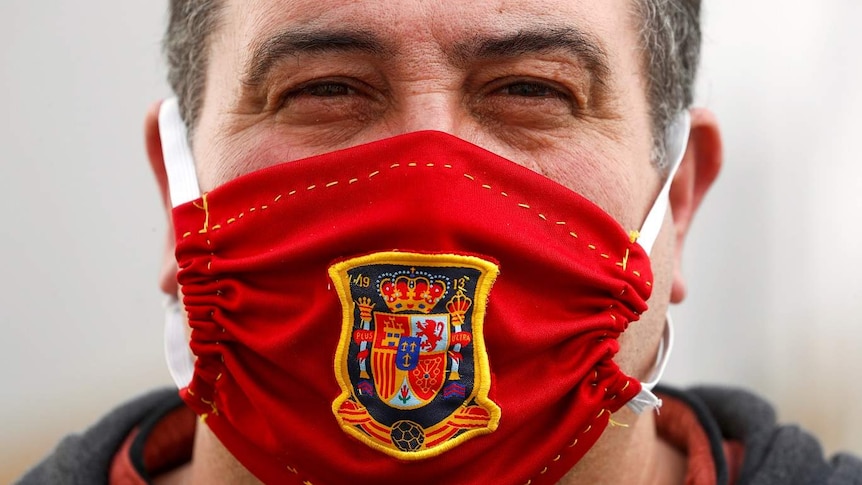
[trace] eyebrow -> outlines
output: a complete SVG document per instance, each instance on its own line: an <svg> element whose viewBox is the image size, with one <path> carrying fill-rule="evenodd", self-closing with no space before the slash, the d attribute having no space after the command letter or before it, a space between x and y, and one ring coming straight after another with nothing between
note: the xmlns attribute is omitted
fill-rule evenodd
<svg viewBox="0 0 862 485"><path fill-rule="evenodd" d="M608 57L600 42L587 33L573 27L539 27L497 37L477 38L454 47L452 58L453 62L462 64L474 59L514 58L530 54L547 53L557 51L566 52L584 64L586 68L592 72L597 82L603 85L610 72Z"/></svg>
<svg viewBox="0 0 862 485"><path fill-rule="evenodd" d="M319 54L339 52L359 52L379 56L390 54L389 50L378 39L373 33L359 30L319 31L298 31L293 30L282 32L271 37L257 47L250 58L243 77L243 83L252 86L260 85L276 65L286 58L306 54Z"/></svg>
<svg viewBox="0 0 862 485"><path fill-rule="evenodd" d="M604 85L609 73L607 54L598 41L583 31L570 27L536 27L498 36L480 36L458 44L448 50L450 61L457 65L466 65L471 61L479 59L514 58L526 55L559 51L567 52L586 66L598 84ZM286 58L309 54L360 52L376 56L390 56L394 54L373 32L361 30L317 30L313 31L289 30L272 36L255 48L247 64L243 78L243 84L254 87L260 85L267 77L274 67Z"/></svg>

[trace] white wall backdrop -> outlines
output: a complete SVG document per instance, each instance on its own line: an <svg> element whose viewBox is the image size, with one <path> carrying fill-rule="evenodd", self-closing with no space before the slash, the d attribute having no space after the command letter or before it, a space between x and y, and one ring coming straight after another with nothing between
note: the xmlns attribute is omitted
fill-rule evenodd
<svg viewBox="0 0 862 485"><path fill-rule="evenodd" d="M862 137L862 32L858 28L862 3L853 0L805 1L768 1L712 0L706 6L707 29L699 101L715 110L722 124L726 148L724 172L705 204L688 243L686 265L691 290L688 301L675 312L679 338L667 380L677 383L714 382L739 384L756 389L777 404L783 420L800 422L823 438L828 450L849 449L862 454L862 386L857 385L862 366L862 156L857 148Z"/></svg>
<svg viewBox="0 0 862 485"><path fill-rule="evenodd" d="M144 154L141 124L148 102L168 95L159 49L166 2L93 0L88 2L5 0L0 5L0 133L0 326L0 483L18 475L68 431L81 429L119 402L143 390L170 382L161 357L161 298L155 286L163 236L163 216ZM862 135L862 32L857 27L862 16L862 4L854 0L761 0L707 0L705 52L698 100L715 111L723 124L726 153L724 172L704 205L687 248L688 301L676 311L678 340L667 381L679 384L726 383L754 388L777 404L783 420L799 422L822 437L828 450L849 449L862 455L862 387L857 384L862 367L862 161L856 149Z"/></svg>
<svg viewBox="0 0 862 485"><path fill-rule="evenodd" d="M0 326L0 483L7 483L47 450L64 434L84 427L117 403L145 389L170 382L161 358L161 301L157 288L157 271L164 234L163 217L143 146L143 116L150 102L168 94L159 49L166 2L93 0L89 2L0 0L0 214Z"/></svg>

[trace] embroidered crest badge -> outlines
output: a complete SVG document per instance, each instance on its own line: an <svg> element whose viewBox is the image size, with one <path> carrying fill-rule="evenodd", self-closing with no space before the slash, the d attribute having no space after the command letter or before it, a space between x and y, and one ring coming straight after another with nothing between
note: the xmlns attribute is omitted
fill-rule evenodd
<svg viewBox="0 0 862 485"><path fill-rule="evenodd" d="M474 437L495 431L500 418L500 409L489 397L490 373L482 330L488 296L498 273L498 265L474 256L384 252L336 263L328 270L343 305L342 333L335 359L335 374L342 391L333 404L333 412L343 430L373 448L403 460L425 459L443 453Z"/></svg>

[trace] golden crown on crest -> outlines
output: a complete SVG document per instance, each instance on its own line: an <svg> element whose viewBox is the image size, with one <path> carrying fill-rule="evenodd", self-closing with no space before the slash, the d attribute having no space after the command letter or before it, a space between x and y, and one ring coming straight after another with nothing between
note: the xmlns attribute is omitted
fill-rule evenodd
<svg viewBox="0 0 862 485"><path fill-rule="evenodd" d="M430 313L438 302L443 298L447 289L445 282L441 280L432 281L428 278L423 276L414 277L404 276L399 276L395 279L387 278L381 281L379 288L380 293L390 311L394 313L407 312L420 312L426 314Z"/></svg>

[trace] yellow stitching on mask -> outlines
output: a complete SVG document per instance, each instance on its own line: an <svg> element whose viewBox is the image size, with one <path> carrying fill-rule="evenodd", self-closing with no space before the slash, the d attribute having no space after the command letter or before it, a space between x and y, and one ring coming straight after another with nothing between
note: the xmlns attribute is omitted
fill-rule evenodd
<svg viewBox="0 0 862 485"><path fill-rule="evenodd" d="M614 420L611 418L609 418L609 425L612 427L626 428L624 429L630 428L630 425L623 423L618 422Z"/></svg>
<svg viewBox="0 0 862 485"><path fill-rule="evenodd" d="M206 193L202 195L202 201L203 205L201 206L194 202L194 206L202 210L204 210L205 214L204 226L199 232L199 234L205 234L209 229L209 217L210 217L208 205L208 194Z"/></svg>
<svg viewBox="0 0 862 485"><path fill-rule="evenodd" d="M208 405L212 408L212 412L211 414L215 416L218 416L219 414L218 410L215 405L214 402L206 400L207 399L200 398L200 401Z"/></svg>
<svg viewBox="0 0 862 485"><path fill-rule="evenodd" d="M194 206L206 211L206 218L204 222L204 228L198 232L203 234L209 231L209 215L207 193L202 196L203 202L203 207L194 202ZM628 261L630 257L630 249L626 248L626 254L621 261L614 264L621 268L626 272L628 268ZM630 242L633 244L640 236L638 231L634 230L629 232ZM244 217L245 213L241 213L236 218L232 218L227 221L227 224L231 224ZM337 186L340 181L333 181L326 185L327 188ZM472 181L476 181L475 177L465 172L464 177ZM531 206L525 203L520 203L519 207L532 210ZM368 179L372 178L380 174L380 171L376 171L369 174ZM562 226L568 225L566 221L557 221L555 225ZM598 250L597 246L591 244L587 247L594 252ZM351 178L348 183L353 184L359 182L359 178ZM543 214L539 213L538 216L549 223L548 217ZM606 253L601 253L601 257L605 259L611 259L610 255ZM401 163L395 163L390 166L392 169L401 167ZM418 162L410 162L407 166L414 167L419 166ZM571 232L568 234L574 238L579 238L576 232ZM482 188L491 190L491 186L483 183ZM444 168L452 169L453 165L445 163ZM317 185L312 185L307 188L309 191L317 188ZM290 196L297 194L297 190L293 190L287 195ZM429 163L425 165L430 168L435 167L435 163ZM631 272L638 277L643 277L638 271ZM509 197L508 193L501 191L500 194L504 197ZM278 202L284 196L280 195L273 201ZM652 282L645 282L647 287L653 287ZM250 208L248 212L255 212L258 208ZM262 206L259 210L266 210L269 206ZM186 233L183 237L190 237L193 233ZM222 226L214 226L212 230L216 230Z"/></svg>

